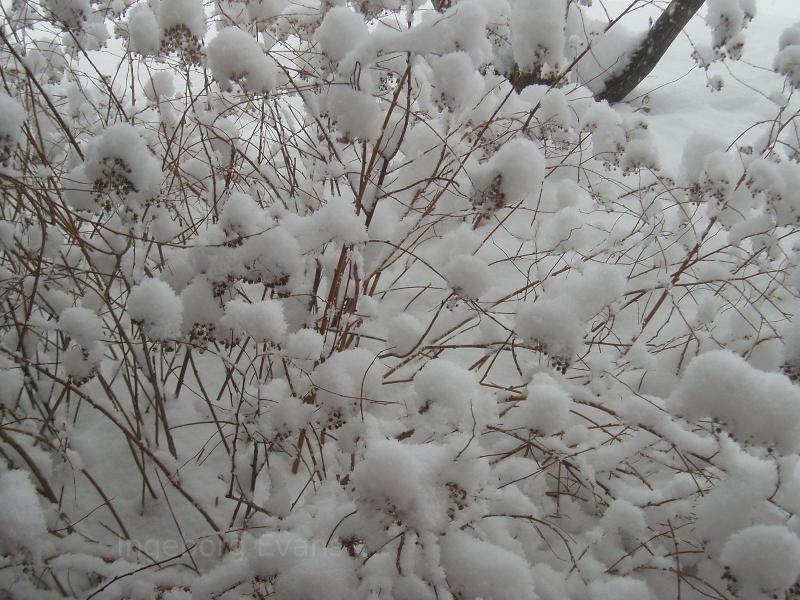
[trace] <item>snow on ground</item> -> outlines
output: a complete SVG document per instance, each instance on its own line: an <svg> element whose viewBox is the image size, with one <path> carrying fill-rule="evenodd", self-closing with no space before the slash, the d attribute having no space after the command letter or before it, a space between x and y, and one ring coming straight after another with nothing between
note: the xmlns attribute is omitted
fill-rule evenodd
<svg viewBox="0 0 800 600"><path fill-rule="evenodd" d="M741 61L728 61L723 65L715 64L706 72L692 61L693 44L709 44L710 34L704 18L706 7L702 8L668 50L654 70L629 97L630 111L638 110L644 105L643 98L647 94L650 111L646 113L664 167L678 169L686 142L694 133L717 138L727 144L753 143L755 134L747 130L755 123L774 119L780 107L773 99L784 96L783 78L774 72L772 63L778 48L778 38L783 30L800 19L800 4L795 0L758 0L757 14L745 31L745 48ZM657 18L660 10L651 7L633 13L620 22L619 26L638 31L647 28L649 18ZM611 15L616 16L630 4L624 0L612 0L603 4ZM720 91L712 91L708 85L709 78L721 76L725 83ZM593 9L598 18L602 13L597 2Z"/></svg>

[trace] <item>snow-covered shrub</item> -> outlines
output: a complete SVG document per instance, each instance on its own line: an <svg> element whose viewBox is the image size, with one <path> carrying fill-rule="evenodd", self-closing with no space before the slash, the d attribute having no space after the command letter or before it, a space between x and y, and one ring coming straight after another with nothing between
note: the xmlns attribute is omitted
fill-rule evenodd
<svg viewBox="0 0 800 600"><path fill-rule="evenodd" d="M735 144L697 131L687 139L683 156L659 153L661 130L645 116L648 103L622 108L592 99L641 36L611 26L589 2L509 0L407 1L171 0L18 2L4 4L0 43L0 589L11 598L87 597L174 600L215 598L358 599L795 600L798 596L800 484L800 242L800 176L796 72L797 26L785 31L778 43L775 120L754 124ZM754 1L713 0L706 7L714 47L696 49L702 65L738 55ZM629 12L654 6L639 0Z"/></svg>

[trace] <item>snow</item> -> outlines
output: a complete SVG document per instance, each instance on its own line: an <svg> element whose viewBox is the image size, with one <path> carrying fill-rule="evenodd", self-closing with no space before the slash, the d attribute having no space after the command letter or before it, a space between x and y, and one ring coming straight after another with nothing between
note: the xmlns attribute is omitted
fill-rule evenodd
<svg viewBox="0 0 800 600"><path fill-rule="evenodd" d="M266 55L256 40L247 32L236 27L227 27L217 33L207 46L207 63L215 80L225 89L230 89L232 80L240 83L244 90L259 93L268 93L275 87L276 79L276 68L271 58Z"/></svg>
<svg viewBox="0 0 800 600"><path fill-rule="evenodd" d="M722 551L721 559L734 576L745 597L753 597L760 592L782 594L794 585L800 575L800 537L784 526L780 525L755 525L737 532L728 539Z"/></svg>
<svg viewBox="0 0 800 600"><path fill-rule="evenodd" d="M130 9L128 20L128 47L130 51L139 53L144 55L157 53L161 42L159 25L155 14L147 4L138 4Z"/></svg>
<svg viewBox="0 0 800 600"><path fill-rule="evenodd" d="M700 355L689 364L678 387L669 399L668 407L675 413L691 419L712 417L718 420L723 428L742 441L775 446L780 453L796 452L800 445L800 391L783 375L761 371L752 367L743 359L729 351L717 350Z"/></svg>
<svg viewBox="0 0 800 600"><path fill-rule="evenodd" d="M713 0L698 12L655 69L624 103L594 101L608 72L620 69L666 2L458 0L438 11L422 0L250 0L115 0L94 5L48 0L38 15L25 3L10 3L6 15L14 46L41 86L31 85L7 43L0 51L0 158L4 201L0 210L0 503L0 586L21 597L318 598L616 600L714 595L747 600L783 596L797 580L800 478L800 281L797 54L796 0ZM515 61L523 73L544 78L517 93L513 85ZM68 31L51 19L58 10L74 21Z"/></svg>
<svg viewBox="0 0 800 600"><path fill-rule="evenodd" d="M61 313L58 324L60 330L70 337L73 341L87 349L92 348L103 336L103 327L102 320L92 311L86 308L80 307L71 307L66 309Z"/></svg>
<svg viewBox="0 0 800 600"><path fill-rule="evenodd" d="M591 600L648 600L653 598L652 594L645 582L637 579L619 577L615 577L604 581L596 581L591 583L589 587L590 596Z"/></svg>
<svg viewBox="0 0 800 600"><path fill-rule="evenodd" d="M6 164L14 150L22 131L22 126L25 119L25 112L17 101L0 90L0 164Z"/></svg>
<svg viewBox="0 0 800 600"><path fill-rule="evenodd" d="M2 369L0 372L0 406L11 406L16 402L24 384L20 370Z"/></svg>
<svg viewBox="0 0 800 600"><path fill-rule="evenodd" d="M79 30L88 18L90 13L90 9L89 0L48 0L43 4L46 8L53 16L57 23L66 29Z"/></svg>
<svg viewBox="0 0 800 600"><path fill-rule="evenodd" d="M458 295L470 299L476 300L484 293L489 286L490 279L488 266L479 257L464 254L455 256L444 268L444 275L448 285Z"/></svg>
<svg viewBox="0 0 800 600"><path fill-rule="evenodd" d="M791 85L796 88L800 88L800 42L785 46L776 56L774 62L774 69L779 73L786 76Z"/></svg>
<svg viewBox="0 0 800 600"><path fill-rule="evenodd" d="M156 340L165 340L179 337L183 314L183 307L180 299L175 293L168 283L158 279L148 278L132 288L127 300L127 306L131 319L140 323L146 336Z"/></svg>
<svg viewBox="0 0 800 600"><path fill-rule="evenodd" d="M469 56L466 52L461 51L446 54L433 64L433 69L436 91L442 101L451 111L460 107L471 108L481 98L483 87L483 79L475 69Z"/></svg>
<svg viewBox="0 0 800 600"><path fill-rule="evenodd" d="M255 234L259 231L259 225L257 216L260 212L260 208L254 199L249 195L237 192L233 192L228 198L225 203L220 216L219 224L223 231L231 238L240 237L248 237Z"/></svg>
<svg viewBox="0 0 800 600"><path fill-rule="evenodd" d="M21 548L31 553L35 553L42 549L42 539L47 533L45 517L40 504L36 490L27 472L20 470L13 470L0 474L0 503L4 508L0 513L0 547L6 553L12 554L16 549Z"/></svg>
<svg viewBox="0 0 800 600"><path fill-rule="evenodd" d="M402 314L395 317L388 323L387 346L394 353L400 356L406 355L410 353L416 348L424 333L424 328L421 322L412 315L408 314Z"/></svg>
<svg viewBox="0 0 800 600"><path fill-rule="evenodd" d="M577 313L570 303L547 298L525 302L519 309L516 316L515 331L525 342L534 346L542 346L546 351L554 356L567 358L578 352L582 344L583 330L583 325Z"/></svg>
<svg viewBox="0 0 800 600"><path fill-rule="evenodd" d="M279 573L275 585L275 598L282 600L345 600L351 597L352 592L358 587L353 565L354 561L343 553L336 552L332 550L321 549L294 567Z"/></svg>
<svg viewBox="0 0 800 600"><path fill-rule="evenodd" d="M459 597L474 600L489 598L496 600L532 600L536 598L534 583L530 568L525 559L504 548L475 538L463 531L454 530L448 532L441 545L442 562L448 582Z"/></svg>
<svg viewBox="0 0 800 600"><path fill-rule="evenodd" d="M157 19L162 32L175 28L184 27L189 35L202 40L206 30L205 12L201 0L162 0L157 5Z"/></svg>
<svg viewBox="0 0 800 600"><path fill-rule="evenodd" d="M414 389L419 398L420 411L428 422L449 429L458 429L469 432L475 427L481 427L491 419L495 410L494 402L479 386L474 374L455 363L444 359L436 359L427 363L414 379Z"/></svg>
<svg viewBox="0 0 800 600"><path fill-rule="evenodd" d="M287 328L282 305L279 301L271 300L266 300L254 303L248 303L242 300L231 300L225 306L225 315L220 321L223 328L231 330L233 337L237 339L243 334L250 336L255 342L276 342L281 340L284 336Z"/></svg>
<svg viewBox="0 0 800 600"><path fill-rule="evenodd" d="M522 427L541 435L554 435L566 429L572 402L571 398L553 379L546 375L540 373L527 385L527 398L509 411L505 420L507 424L513 427Z"/></svg>
<svg viewBox="0 0 800 600"><path fill-rule="evenodd" d="M518 0L513 3L511 18L511 39L515 61L522 71L529 72L547 67L555 71L561 67L564 44L564 21L566 13L566 3L562 0L555 0L544 3L535 3Z"/></svg>
<svg viewBox="0 0 800 600"><path fill-rule="evenodd" d="M712 47L717 48L726 46L729 52L734 45L739 42L741 32L747 25L748 19L755 15L746 15L744 8L738 0L709 0L707 9L706 21L712 33Z"/></svg>
<svg viewBox="0 0 800 600"><path fill-rule="evenodd" d="M86 177L97 188L113 190L124 196L145 199L157 194L162 176L160 165L147 148L144 141L135 127L124 123L119 123L110 127L87 148L84 168Z"/></svg>
<svg viewBox="0 0 800 600"><path fill-rule="evenodd" d="M319 43L322 50L332 61L337 62L343 59L347 54L355 49L369 37L369 30L363 18L359 13L344 6L334 6L326 14L321 24L317 29L314 35L315 40Z"/></svg>
<svg viewBox="0 0 800 600"><path fill-rule="evenodd" d="M302 330L289 334L286 341L286 351L288 356L298 359L317 360L322 354L324 342L323 337L318 333L311 329L300 329Z"/></svg>
<svg viewBox="0 0 800 600"><path fill-rule="evenodd" d="M159 71L152 74L149 82L145 87L145 93L150 101L157 101L158 99L169 98L175 95L175 83L173 75L168 71Z"/></svg>
<svg viewBox="0 0 800 600"><path fill-rule="evenodd" d="M328 110L334 119L338 129L345 135L353 139L365 139L372 140L378 137L380 133L382 122L378 105L372 95L366 92L351 88L348 84L342 83L331 87L326 98Z"/></svg>
<svg viewBox="0 0 800 600"><path fill-rule="evenodd" d="M386 439L370 446L363 461L358 464L352 475L356 504L369 513L384 513L420 530L441 526L443 519L443 507L441 498L430 492L435 476L434 464L441 456L441 449L414 445Z"/></svg>

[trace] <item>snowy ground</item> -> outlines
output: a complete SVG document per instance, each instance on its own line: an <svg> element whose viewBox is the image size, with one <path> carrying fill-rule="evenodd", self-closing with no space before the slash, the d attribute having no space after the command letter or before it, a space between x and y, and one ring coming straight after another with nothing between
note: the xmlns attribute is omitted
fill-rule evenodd
<svg viewBox="0 0 800 600"><path fill-rule="evenodd" d="M703 7L665 54L655 69L630 96L633 111L641 106L643 96L648 94L650 111L647 115L665 168L676 168L680 164L685 142L694 133L714 135L731 144L738 140L752 142L753 135L746 133L753 123L774 119L779 107L771 98L784 95L783 78L774 73L771 64L777 48L778 35L787 27L800 19L800 3L796 0L757 0L758 14L747 29L744 55L740 61L711 66L708 73L695 65L691 57L694 43L708 43L710 35L703 17ZM647 27L648 19L657 17L659 10L652 7L631 14L619 24L637 31ZM613 17L630 3L623 0L611 0L603 3ZM708 78L721 75L725 83L722 91L713 91L707 86ZM596 2L594 9L598 16L603 13Z"/></svg>

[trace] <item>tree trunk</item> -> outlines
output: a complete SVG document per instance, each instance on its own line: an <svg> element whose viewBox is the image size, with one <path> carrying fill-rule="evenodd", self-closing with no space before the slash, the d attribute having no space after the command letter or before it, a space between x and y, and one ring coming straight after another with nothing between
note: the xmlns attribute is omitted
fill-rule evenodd
<svg viewBox="0 0 800 600"><path fill-rule="evenodd" d="M633 51L626 67L619 72L611 75L605 82L605 89L596 95L598 100L604 99L611 103L619 102L625 98L646 76L650 74L670 46L679 34L701 7L705 0L673 0L651 28L638 47Z"/></svg>

